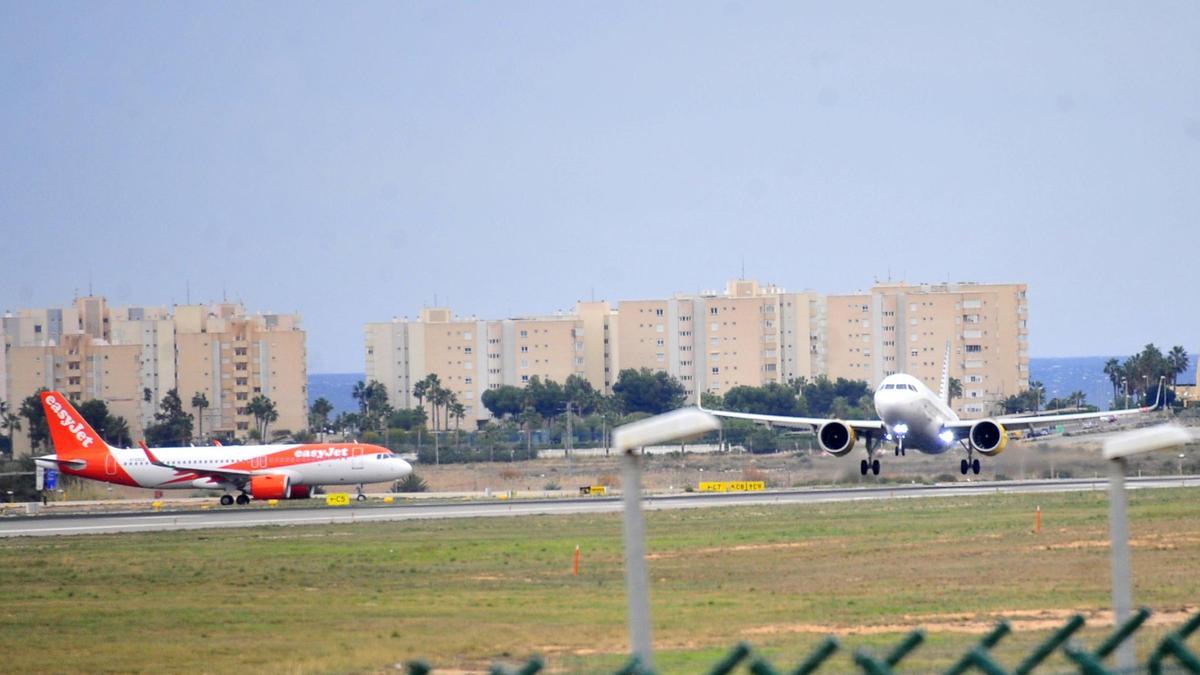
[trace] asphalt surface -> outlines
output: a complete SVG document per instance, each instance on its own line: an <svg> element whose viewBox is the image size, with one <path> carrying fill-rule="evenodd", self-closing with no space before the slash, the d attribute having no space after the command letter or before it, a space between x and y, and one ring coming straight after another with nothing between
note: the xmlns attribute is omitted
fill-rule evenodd
<svg viewBox="0 0 1200 675"><path fill-rule="evenodd" d="M0 537L41 536L187 530L265 526L291 526L427 519L608 513L621 511L621 499L610 497L541 500L483 500L430 503L397 502L393 504L370 502L347 507L273 508L263 505L159 513L17 516L0 519ZM654 510L749 505L778 505L889 499L963 496L989 494L1051 493L1108 489L1106 479L1064 479L1058 480L1017 481L841 488L801 489L743 493L702 493L647 497L644 501L645 509ZM1128 489L1200 487L1200 476L1127 478Z"/></svg>

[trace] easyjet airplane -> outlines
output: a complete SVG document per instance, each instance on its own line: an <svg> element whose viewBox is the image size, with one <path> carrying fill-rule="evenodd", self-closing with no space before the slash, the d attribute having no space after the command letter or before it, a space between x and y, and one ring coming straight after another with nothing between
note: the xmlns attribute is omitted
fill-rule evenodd
<svg viewBox="0 0 1200 675"><path fill-rule="evenodd" d="M748 420L771 426L810 428L815 430L818 442L823 450L837 457L848 455L860 435L864 438L867 457L860 462L860 474L880 474L880 461L874 455L885 442L894 443L896 456L904 455L907 449L915 449L927 454L942 454L960 444L967 456L960 461L960 473L980 474L981 466L974 453L990 457L1000 454L1007 445L1009 429L1031 429L1036 426L1067 421L1100 418L1112 420L1120 416L1143 414L1157 409L1162 399L1163 384L1160 380L1158 399L1154 406L1113 411L1052 415L1016 415L976 420L961 420L949 405L949 350L948 346L942 372L940 393L936 394L914 376L898 373L885 377L874 394L874 404L878 420L844 420L770 415L707 410L717 416Z"/></svg>
<svg viewBox="0 0 1200 675"><path fill-rule="evenodd" d="M55 453L34 458L38 465L70 475L116 484L155 489L205 489L222 490L221 505L231 505L235 500L240 505L248 504L251 499L297 499L309 497L315 485L359 485L358 498L363 500L362 484L398 480L412 472L411 465L384 447L358 443L183 447L150 449L143 443L140 449L120 449L108 445L83 418L64 395L58 392L43 392L41 396Z"/></svg>

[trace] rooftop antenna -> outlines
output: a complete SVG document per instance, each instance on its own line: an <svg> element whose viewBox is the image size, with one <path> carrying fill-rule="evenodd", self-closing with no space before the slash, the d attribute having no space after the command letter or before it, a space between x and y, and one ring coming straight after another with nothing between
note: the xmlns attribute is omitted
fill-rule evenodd
<svg viewBox="0 0 1200 675"><path fill-rule="evenodd" d="M88 295L91 296L93 295L92 278L92 273L93 272L89 271L88 276Z"/></svg>
<svg viewBox="0 0 1200 675"><path fill-rule="evenodd" d="M185 304L191 305L190 298L190 280L185 280Z"/></svg>
<svg viewBox="0 0 1200 675"><path fill-rule="evenodd" d="M222 284L222 302L225 303L227 302L226 283L223 279Z"/></svg>
<svg viewBox="0 0 1200 675"><path fill-rule="evenodd" d="M741 274L740 278L744 281L746 277L745 274L745 259L743 254L741 258Z"/></svg>

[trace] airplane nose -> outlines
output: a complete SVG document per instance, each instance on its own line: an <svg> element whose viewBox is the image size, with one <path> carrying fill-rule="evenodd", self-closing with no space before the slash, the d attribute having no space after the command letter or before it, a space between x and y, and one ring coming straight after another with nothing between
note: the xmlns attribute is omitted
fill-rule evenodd
<svg viewBox="0 0 1200 675"><path fill-rule="evenodd" d="M398 473L397 478L402 478L412 473L412 466L407 461L403 460L399 460L399 465L397 469Z"/></svg>

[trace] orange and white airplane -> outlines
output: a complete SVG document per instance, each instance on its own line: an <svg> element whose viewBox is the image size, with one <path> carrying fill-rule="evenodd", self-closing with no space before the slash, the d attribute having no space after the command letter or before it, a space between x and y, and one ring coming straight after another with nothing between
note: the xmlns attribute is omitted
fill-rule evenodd
<svg viewBox="0 0 1200 675"><path fill-rule="evenodd" d="M386 448L361 443L183 447L150 449L142 442L140 449L122 449L107 445L61 392L43 392L41 396L55 453L34 458L38 466L58 470L65 474L110 483L154 489L205 489L222 490L221 505L231 505L235 500L241 506L255 499L307 499L315 485L359 485L358 499L365 499L361 489L362 484L397 480L411 473L412 466Z"/></svg>

